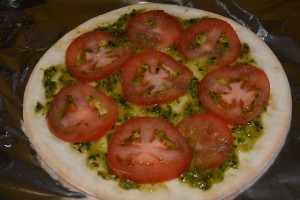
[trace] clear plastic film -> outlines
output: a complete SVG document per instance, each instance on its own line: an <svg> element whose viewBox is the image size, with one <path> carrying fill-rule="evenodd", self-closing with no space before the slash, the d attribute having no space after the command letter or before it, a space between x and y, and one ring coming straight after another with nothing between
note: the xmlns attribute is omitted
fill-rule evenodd
<svg viewBox="0 0 300 200"><path fill-rule="evenodd" d="M147 0L143 1L135 0L72 0L17 0L13 1L3 0L0 4L0 199L45 199L82 198L86 195L65 188L44 171L39 162L35 152L32 148L28 139L22 130L22 107L24 90L28 79L35 65L41 57L60 37L80 24L93 17L130 4L150 2L174 4L201 9L219 14L232 19L248 28L269 45L281 62L288 77L292 91L293 103L293 112L291 128L284 147L276 160L269 170L251 187L236 198L239 199L300 199L300 157L298 153L300 146L300 30L299 22L300 18L300 0L255 0L251 1L243 0L197 0L191 1L183 0L153 1Z"/></svg>

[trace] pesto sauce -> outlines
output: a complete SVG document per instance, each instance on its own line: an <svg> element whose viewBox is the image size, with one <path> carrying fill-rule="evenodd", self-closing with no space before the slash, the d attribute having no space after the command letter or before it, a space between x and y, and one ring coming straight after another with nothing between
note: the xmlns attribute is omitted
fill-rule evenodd
<svg viewBox="0 0 300 200"><path fill-rule="evenodd" d="M76 143L72 144L72 147L79 152L87 155L86 161L86 165L92 170L96 171L98 176L99 176L106 180L116 181L120 187L126 190L137 189L149 192L157 190L165 187L163 183L153 184L139 184L129 180L119 178L112 173L109 168L107 161L107 146L109 138L112 132L111 130L109 134L99 140L94 142L84 143Z"/></svg>
<svg viewBox="0 0 300 200"><path fill-rule="evenodd" d="M191 187L198 188L204 190L208 190L215 183L219 183L224 179L224 175L227 169L231 168L238 169L238 162L239 164L238 155L239 152L247 152L252 150L257 140L263 133L263 128L262 124L261 115L256 117L256 118L242 126L231 127L231 129L234 139L234 145L232 150L228 158L223 164L218 167L211 170L198 170L192 166L185 172L179 177L179 180L190 185Z"/></svg>
<svg viewBox="0 0 300 200"><path fill-rule="evenodd" d="M99 26L99 27L93 30L104 31L115 34L117 35L126 37L126 26L128 22L130 19L138 14L143 12L145 10L136 10L134 9L131 13L122 15L115 23L108 25Z"/></svg>
<svg viewBox="0 0 300 200"><path fill-rule="evenodd" d="M257 140L263 133L263 127L261 117L262 112L261 114L256 117L256 118L242 126L238 126L231 128L232 133L234 137L234 144L238 150L238 151L243 152L247 152L253 149L253 147L255 144Z"/></svg>
<svg viewBox="0 0 300 200"><path fill-rule="evenodd" d="M36 113L41 111L41 109L42 111L44 107L39 101L36 103L35 110Z"/></svg>
<svg viewBox="0 0 300 200"><path fill-rule="evenodd" d="M53 97L55 92L57 88L56 82L54 81L53 80L53 79L57 73L57 68L54 66L52 66L48 68L44 71L43 83L44 89L45 87L45 95L46 99L54 98Z"/></svg>
<svg viewBox="0 0 300 200"><path fill-rule="evenodd" d="M237 169L238 167L238 158L235 147L232 149L228 158L223 164L218 167L211 170L199 170L192 166L179 177L179 180L190 185L190 186L194 188L198 188L204 190L208 190L213 184L221 182L224 178L224 174L225 172L228 168L232 168Z"/></svg>
<svg viewBox="0 0 300 200"><path fill-rule="evenodd" d="M206 112L198 98L198 83L209 70L208 66L214 63L214 57L201 58L190 61L186 61L180 54L178 50L178 46L175 45L165 52L178 61L184 64L193 71L194 77L191 82L189 91L184 95L177 99L171 102L159 105L149 106L147 107L133 104L125 100L122 90L121 83L121 71L118 72L100 81L91 83L108 95L112 97L119 107L119 118L117 124L108 132L106 136L97 141L88 143L78 143L72 144L72 147L80 153L86 155L86 163L89 168L96 171L97 174L104 179L109 180L117 181L120 187L126 190L135 189L143 191L154 191L165 187L163 183L151 184L138 184L128 180L121 179L112 174L108 166L107 159L107 146L110 136L118 125L132 118L142 116L151 116L160 117L167 120L176 125L184 118L189 115L195 113L204 113ZM227 169L232 168L238 168L238 152L242 151L245 152L251 150L256 141L263 132L263 127L261 121L260 116L245 125L231 128L234 138L234 146L227 160L220 166L211 170L198 170L192 166L185 172L178 179L192 187L207 190L215 183L221 182ZM70 75L64 64L62 65L52 66L45 70L44 75L43 84L45 88L45 96L48 102L44 105L37 101L35 112L47 111L49 106L58 90L64 86L78 81ZM125 32L127 22L131 18L145 10L133 10L131 13L123 15L113 24L99 26L96 30L105 31L116 34L125 38L124 40L117 43L108 43L112 47L117 47L128 41ZM229 67L233 67L243 65L256 65L255 61L251 56L250 47L244 42L242 52L238 59ZM201 18L185 20L178 18L185 29L197 22L206 18ZM220 48L227 48L226 39L222 38L218 44ZM142 52L142 49L136 48L135 54Z"/></svg>
<svg viewBox="0 0 300 200"><path fill-rule="evenodd" d="M230 67L241 66L246 65L250 65L255 66L257 64L255 60L251 57L251 52L248 44L247 43L243 43L243 46L242 51L240 55L235 62L230 65Z"/></svg>
<svg viewBox="0 0 300 200"><path fill-rule="evenodd" d="M200 21L209 18L207 17L203 17L201 18L196 18L188 19L184 19L184 20L180 18L177 18L181 23L183 27L184 30L188 28L192 25Z"/></svg>
<svg viewBox="0 0 300 200"><path fill-rule="evenodd" d="M198 89L197 89L199 81L196 77L191 82L191 86L187 93L181 97L171 102L163 104L158 104L151 106L143 106L134 104L130 102L126 101L123 95L121 83L121 71L120 71L100 81L96 82L96 87L108 95L112 97L119 107L119 116L118 125L130 119L135 117L146 116L159 117L165 119L169 121L175 125L184 118L189 115L194 113L205 112L204 108L202 107L200 102L198 98Z"/></svg>
<svg viewBox="0 0 300 200"><path fill-rule="evenodd" d="M42 82L44 89L45 98L47 102L43 105L42 103L38 101L36 104L35 109L35 113L40 113L44 114L47 112L50 105L50 100L51 102L54 97L57 89L57 84L55 80L54 82L54 77L57 75L58 71L56 67L54 66L50 66L50 67L44 70L43 74L44 74Z"/></svg>
<svg viewBox="0 0 300 200"><path fill-rule="evenodd" d="M35 108L35 113L42 113L43 115L47 113L50 106L55 96L59 90L60 89L65 86L69 84L72 84L78 82L69 72L66 67L64 63L60 65L53 65L48 68L44 70L43 82L45 99L46 99L46 103L42 104L41 102L37 102Z"/></svg>

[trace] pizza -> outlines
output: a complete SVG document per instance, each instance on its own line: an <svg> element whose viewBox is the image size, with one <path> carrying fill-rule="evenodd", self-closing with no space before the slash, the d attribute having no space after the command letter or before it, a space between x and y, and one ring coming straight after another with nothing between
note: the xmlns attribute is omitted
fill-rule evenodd
<svg viewBox="0 0 300 200"><path fill-rule="evenodd" d="M270 167L284 144L289 129L291 117L291 96L289 84L281 64L266 44L248 29L229 19L213 13L197 9L165 4L146 3L124 7L90 19L65 35L48 50L36 65L27 84L24 96L24 129L37 153L43 167L54 177L71 189L87 194L87 198L108 199L179 199L232 199L249 187Z"/></svg>

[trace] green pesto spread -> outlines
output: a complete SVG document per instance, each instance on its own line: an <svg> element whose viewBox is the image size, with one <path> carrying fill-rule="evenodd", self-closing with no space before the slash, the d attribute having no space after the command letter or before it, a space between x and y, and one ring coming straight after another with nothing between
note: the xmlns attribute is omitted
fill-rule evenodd
<svg viewBox="0 0 300 200"><path fill-rule="evenodd" d="M42 82L43 85L45 90L45 95L46 103L44 104L38 101L36 104L35 109L35 113L39 113L46 114L52 101L59 90L60 89L64 86L70 84L78 82L69 72L66 67L64 63L60 65L53 65L45 69L44 68L43 74L44 74Z"/></svg>
<svg viewBox="0 0 300 200"><path fill-rule="evenodd" d="M91 84L113 98L119 107L119 119L115 126L108 132L106 136L97 141L88 143L78 143L72 144L72 147L80 153L86 155L86 162L87 166L104 179L109 180L117 181L120 187L126 190L132 189L136 189L144 191L154 191L165 187L164 183L150 184L138 184L128 180L121 179L112 174L108 166L107 159L107 146L110 136L118 125L132 118L142 116L151 116L160 117L169 121L175 125L188 115L196 113L202 113L206 112L202 106L198 98L198 83L209 70L207 66L213 64L214 57L201 58L190 61L186 61L180 54L178 50L178 46L175 45L165 52L191 69L194 73L194 77L191 82L189 91L184 95L177 99L171 102L159 105L149 106L147 107L133 104L125 100L122 90L121 83L121 71L118 72L100 81L95 82ZM207 190L215 183L221 182L224 178L225 171L230 168L238 168L238 153L250 151L258 138L263 132L263 126L261 122L261 116L244 125L231 128L234 138L234 147L227 160L220 166L212 170L200 170L196 169L192 166L183 174L178 178L183 183L189 184L192 187ZM52 66L44 70L43 84L45 89L45 97L47 101L44 105L39 102L36 103L35 112L45 114L58 90L64 86L78 81L71 76L66 68L65 64ZM128 42L125 32L127 21L134 16L145 10L133 10L131 13L122 15L115 23L111 24L101 25L94 30L106 31L126 38L118 43L110 43L110 47L116 47ZM244 42L242 51L239 57L230 67L242 65L256 65L255 61L251 56L250 47ZM206 18L201 18L185 20L178 18L185 29L197 22ZM219 48L227 48L227 44L226 38L220 37L218 42ZM135 54L144 51L141 49L136 49ZM199 38L197 46L202 42L203 38Z"/></svg>
<svg viewBox="0 0 300 200"><path fill-rule="evenodd" d="M93 29L95 30L109 32L117 35L126 37L126 25L127 23L130 19L138 14L143 12L145 10L133 10L131 13L122 15L115 23L107 25L101 26L97 27L99 28Z"/></svg>
<svg viewBox="0 0 300 200"><path fill-rule="evenodd" d="M218 167L211 170L199 170L193 167L191 167L178 178L183 182L188 183L191 187L203 189L201 190L208 190L214 183L218 183L222 181L224 178L224 174L226 170L226 169L231 168L237 169L238 167L238 160L237 149L238 148L234 147L230 154L228 158L223 164Z"/></svg>
<svg viewBox="0 0 300 200"><path fill-rule="evenodd" d="M202 189L203 190L207 190L215 183L221 182L224 178L225 171L230 168L238 169L238 162L239 164L238 155L239 152L246 152L250 151L253 147L258 138L263 134L263 128L261 120L261 116L259 114L256 118L242 126L231 127L231 129L234 139L234 145L232 150L228 158L223 164L218 167L211 170L197 170L192 166L184 173L180 177L179 179L193 187Z"/></svg>
<svg viewBox="0 0 300 200"><path fill-rule="evenodd" d="M254 119L246 124L242 126L238 126L231 128L234 138L234 144L239 151L244 152L250 151L257 140L263 133L263 127L261 118L261 114Z"/></svg>

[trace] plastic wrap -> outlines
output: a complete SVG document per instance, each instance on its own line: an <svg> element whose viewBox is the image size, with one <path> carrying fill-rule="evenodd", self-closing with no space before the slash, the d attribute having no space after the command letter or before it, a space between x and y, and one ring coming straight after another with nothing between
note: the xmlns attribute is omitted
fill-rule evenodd
<svg viewBox="0 0 300 200"><path fill-rule="evenodd" d="M67 197L78 198L84 197L84 195L69 190L51 178L41 167L36 155L22 129L22 106L24 89L31 72L41 56L45 53L50 46L66 33L87 20L93 17L117 8L131 4L147 2L166 3L198 8L220 14L234 20L250 29L266 42L274 52L281 62L287 74L291 86L293 102L293 112L291 128L284 147L276 160L269 170L254 185L237 197L237 199L300 199L300 154L298 153L300 146L300 22L300 1L296 0L285 1L281 0L254 0L250 1L244 0L200 0L189 1L185 0L151 1L127 0L113 0L109 1L99 0L84 0L80 1L64 0L53 0L49 1L35 0L2 0L0 4L0 141L0 199L62 199Z"/></svg>

